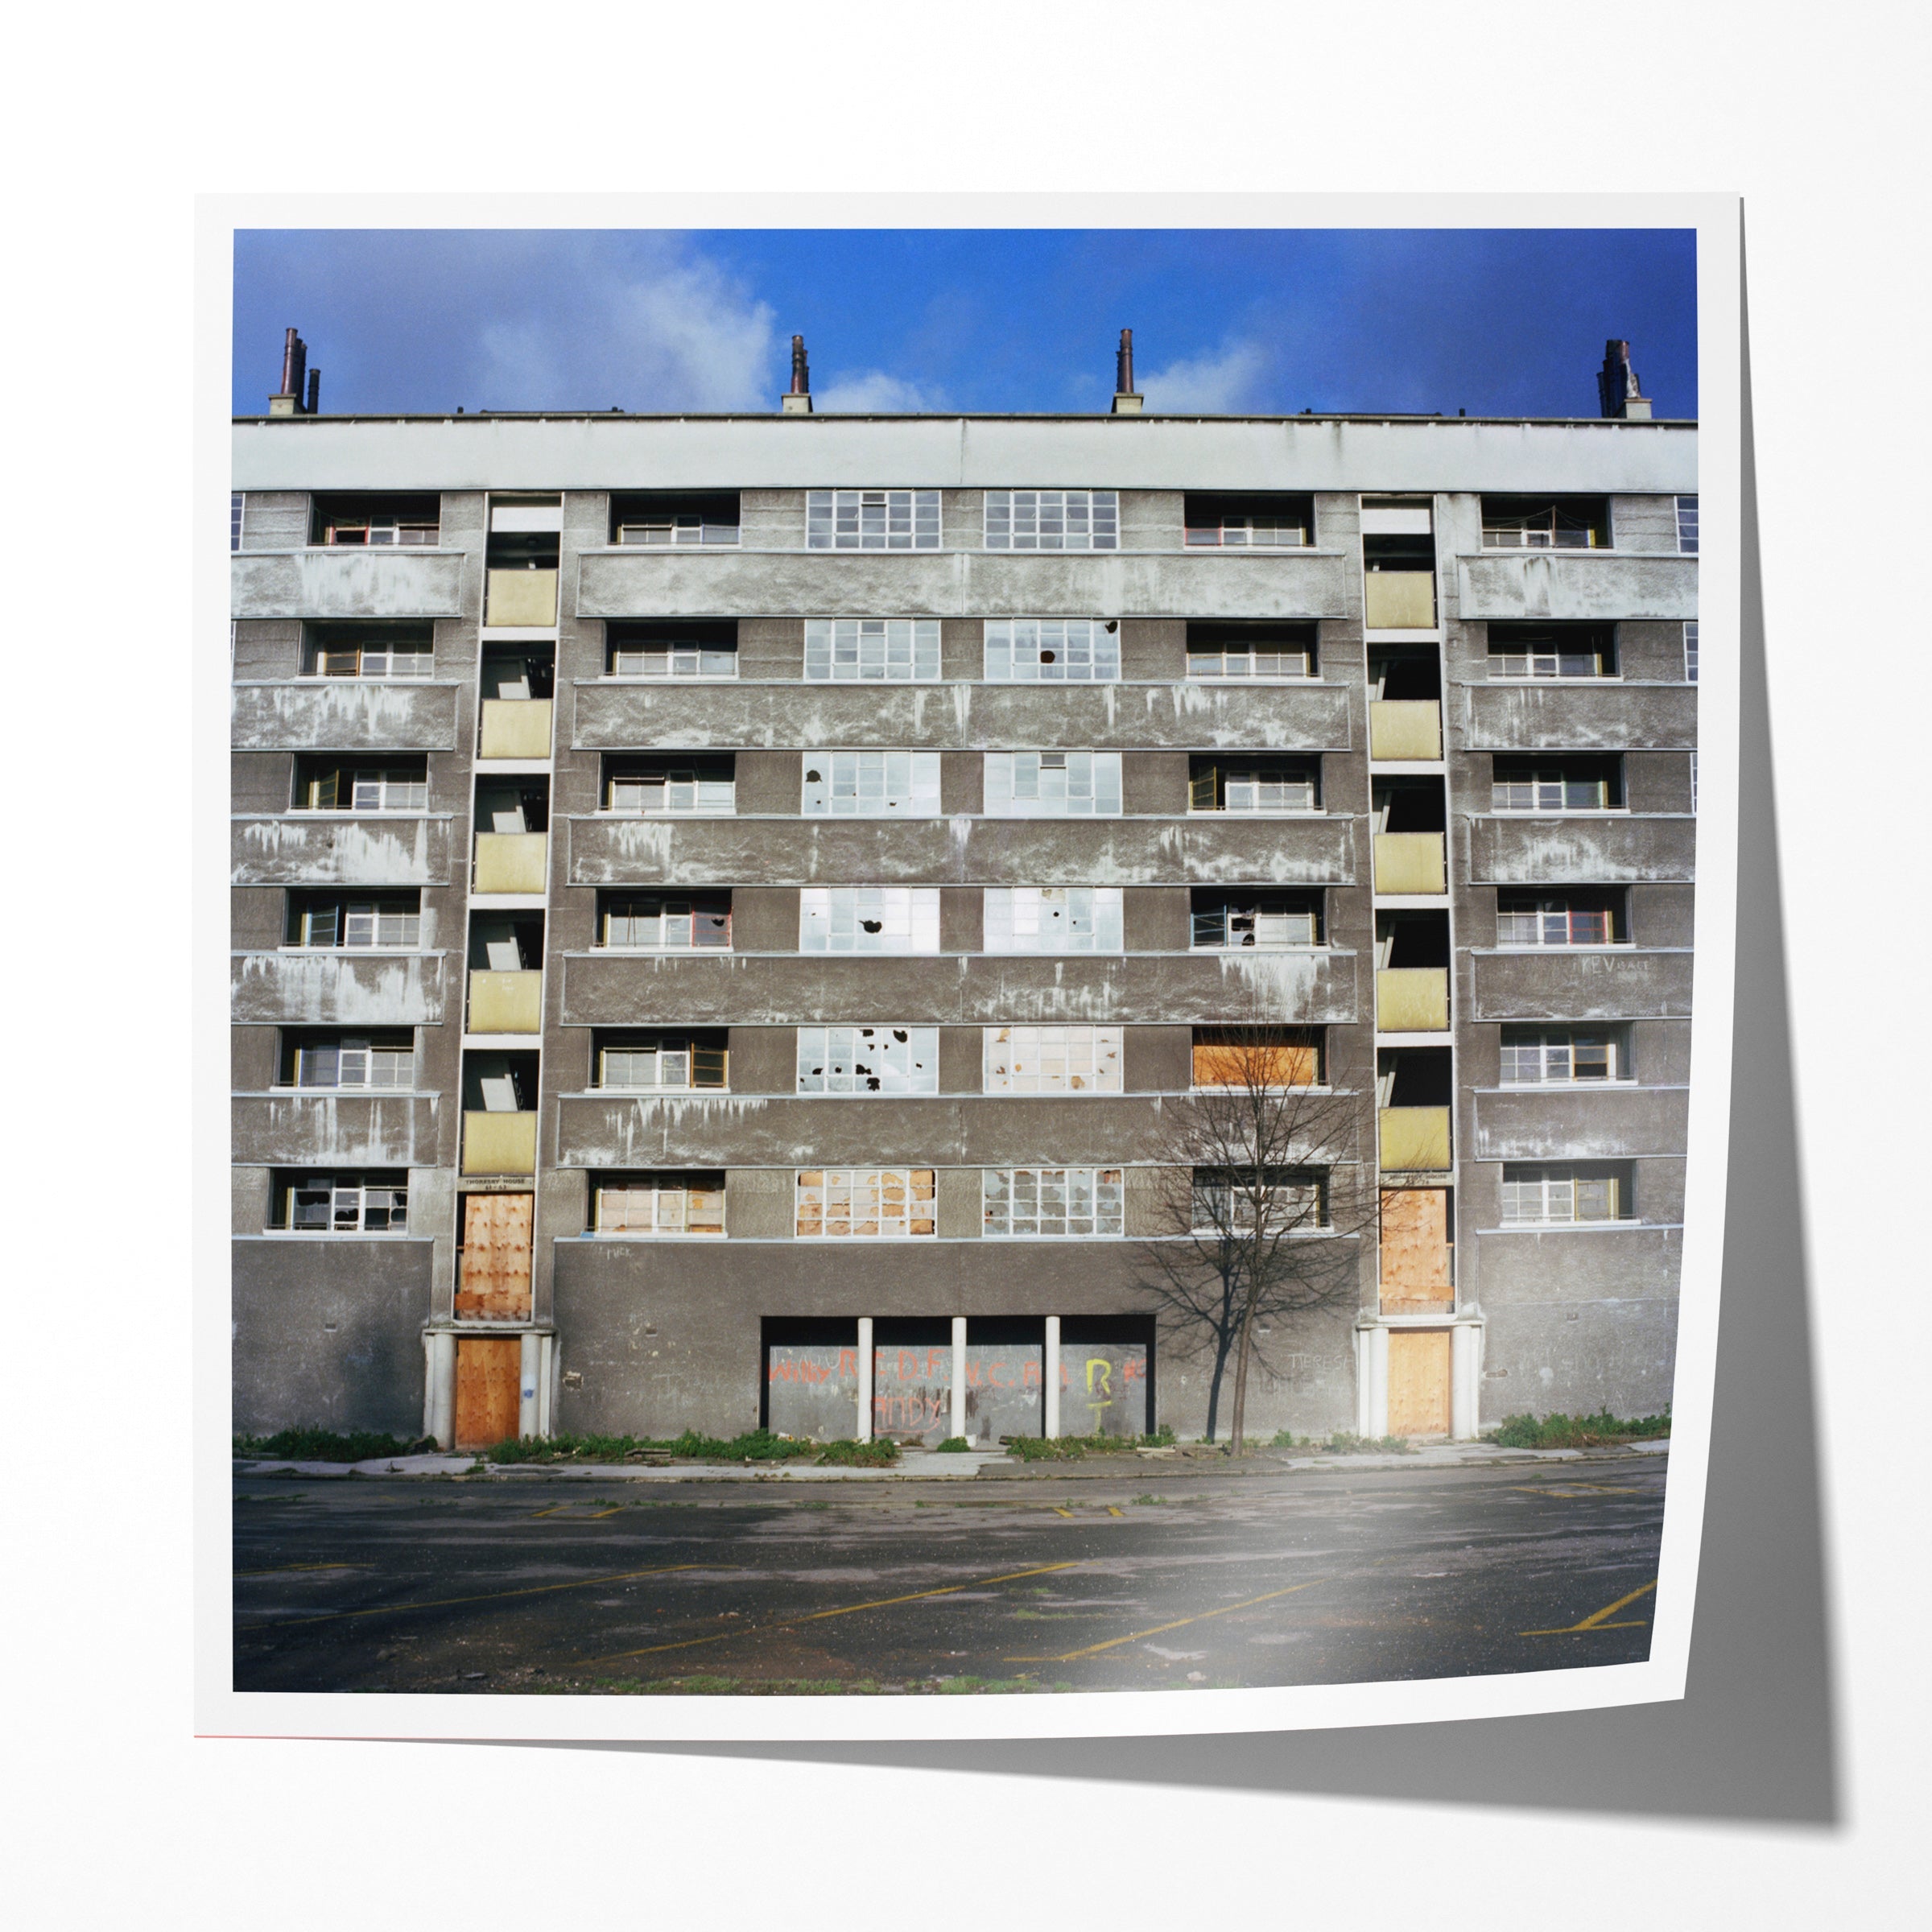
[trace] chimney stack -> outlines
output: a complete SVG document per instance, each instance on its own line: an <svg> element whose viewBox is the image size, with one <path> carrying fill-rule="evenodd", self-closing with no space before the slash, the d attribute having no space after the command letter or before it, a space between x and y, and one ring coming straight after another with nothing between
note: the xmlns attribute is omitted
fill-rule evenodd
<svg viewBox="0 0 1932 1932"><path fill-rule="evenodd" d="M1604 363L1597 375L1600 415L1604 419L1649 419L1652 413L1650 401L1640 394L1640 380L1630 361L1630 344L1625 340L1608 339Z"/></svg>
<svg viewBox="0 0 1932 1932"><path fill-rule="evenodd" d="M1124 328L1121 332L1119 346L1117 354L1117 389L1113 400L1112 412L1117 415L1141 413L1144 398L1134 390L1132 330Z"/></svg>
<svg viewBox="0 0 1932 1932"><path fill-rule="evenodd" d="M810 393L807 357L803 335L795 333L792 337L792 365L790 390L781 398L782 413L806 415L812 414L812 404Z"/></svg>
<svg viewBox="0 0 1932 1932"><path fill-rule="evenodd" d="M295 328L287 329L280 390L269 398L270 415L313 415L318 412L320 371L307 369L307 348Z"/></svg>

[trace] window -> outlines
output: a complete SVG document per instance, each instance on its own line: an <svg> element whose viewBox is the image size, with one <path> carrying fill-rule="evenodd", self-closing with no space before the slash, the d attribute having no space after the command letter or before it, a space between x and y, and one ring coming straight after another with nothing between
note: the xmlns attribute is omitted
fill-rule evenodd
<svg viewBox="0 0 1932 1932"><path fill-rule="evenodd" d="M1195 1088L1242 1089L1319 1085L1323 1083L1324 1037L1321 1028L1196 1026L1192 1030L1191 1074Z"/></svg>
<svg viewBox="0 0 1932 1932"><path fill-rule="evenodd" d="M309 949L388 949L413 951L419 947L421 925L419 894L364 898L341 898L291 894L286 943L290 947Z"/></svg>
<svg viewBox="0 0 1932 1932"><path fill-rule="evenodd" d="M1482 500L1483 547L1486 549L1532 549L1608 547L1612 541L1607 497L1555 497L1484 496Z"/></svg>
<svg viewBox="0 0 1932 1932"><path fill-rule="evenodd" d="M426 760L418 759L411 763L385 766L308 766L298 768L298 810L365 813L427 811L429 803Z"/></svg>
<svg viewBox="0 0 1932 1932"><path fill-rule="evenodd" d="M601 896L599 908L597 944L613 949L663 951L728 949L731 947L731 912L729 892L675 894L609 891Z"/></svg>
<svg viewBox="0 0 1932 1932"><path fill-rule="evenodd" d="M432 493L418 495L317 497L314 502L313 541L324 547L436 547L440 539L440 498Z"/></svg>
<svg viewBox="0 0 1932 1932"><path fill-rule="evenodd" d="M937 489L813 489L807 493L807 547L815 550L909 551L939 549L940 543L940 494Z"/></svg>
<svg viewBox="0 0 1932 1932"><path fill-rule="evenodd" d="M988 752L985 765L985 811L989 816L1119 815L1121 811L1121 755L1117 752Z"/></svg>
<svg viewBox="0 0 1932 1932"><path fill-rule="evenodd" d="M727 1032L723 1028L700 1031L599 1035L597 1043L597 1084L600 1089L631 1092L672 1092L724 1089L728 1084Z"/></svg>
<svg viewBox="0 0 1932 1932"><path fill-rule="evenodd" d="M737 493L613 495L611 505L611 543L620 547L735 546L740 542L740 503Z"/></svg>
<svg viewBox="0 0 1932 1932"><path fill-rule="evenodd" d="M984 1030L984 1091L1009 1093L1121 1092L1123 1030L1120 1026L1068 1025L989 1027Z"/></svg>
<svg viewBox="0 0 1932 1932"><path fill-rule="evenodd" d="M1319 809L1319 761L1304 758L1264 758L1228 764L1199 758L1191 760L1189 804L1190 811L1269 814L1314 811Z"/></svg>
<svg viewBox="0 0 1932 1932"><path fill-rule="evenodd" d="M1686 621L1682 625L1685 674L1686 682L1694 683L1699 682L1699 621Z"/></svg>
<svg viewBox="0 0 1932 1932"><path fill-rule="evenodd" d="M1592 679L1616 677L1617 668L1613 634L1610 627L1582 624L1547 626L1492 623L1488 628L1488 675L1491 681L1534 679Z"/></svg>
<svg viewBox="0 0 1932 1932"><path fill-rule="evenodd" d="M984 894L984 951L988 953L1118 953L1123 951L1121 889L1117 887L988 888Z"/></svg>
<svg viewBox="0 0 1932 1932"><path fill-rule="evenodd" d="M803 811L806 815L830 815L935 817L940 814L940 759L938 752L848 750L807 754L804 760Z"/></svg>
<svg viewBox="0 0 1932 1932"><path fill-rule="evenodd" d="M1188 493L1184 499L1185 543L1187 547L1259 548L1302 547L1312 543L1313 500L1307 496L1267 495L1249 497Z"/></svg>
<svg viewBox="0 0 1932 1932"><path fill-rule="evenodd" d="M1191 1193L1192 1228L1195 1233L1228 1237L1258 1232L1264 1236L1325 1228L1328 1225L1327 1188L1321 1175L1294 1169L1262 1169L1258 1177L1253 1172L1203 1167L1194 1170Z"/></svg>
<svg viewBox="0 0 1932 1932"><path fill-rule="evenodd" d="M990 1238L1118 1236L1124 1232L1122 1174L1119 1168L983 1170L983 1232Z"/></svg>
<svg viewBox="0 0 1932 1932"><path fill-rule="evenodd" d="M928 1169L847 1169L801 1170L796 1174L796 1233L799 1238L898 1238L933 1236L935 1232L935 1170Z"/></svg>
<svg viewBox="0 0 1932 1932"><path fill-rule="evenodd" d="M1538 1165L1505 1164L1501 1186L1501 1220L1504 1226L1614 1222L1634 1219L1633 1171L1629 1163L1568 1162Z"/></svg>
<svg viewBox="0 0 1932 1932"><path fill-rule="evenodd" d="M687 1235L720 1236L724 1233L725 1177L722 1172L635 1174L596 1181L592 1191L592 1232L597 1234L644 1236Z"/></svg>
<svg viewBox="0 0 1932 1932"><path fill-rule="evenodd" d="M272 1228L292 1232L312 1234L400 1234L407 1232L407 1175L398 1172L329 1173L279 1176L275 1187Z"/></svg>
<svg viewBox="0 0 1932 1932"><path fill-rule="evenodd" d="M1624 1029L1505 1026L1501 1031L1501 1084L1505 1087L1614 1081L1629 1079L1628 1033Z"/></svg>
<svg viewBox="0 0 1932 1932"><path fill-rule="evenodd" d="M896 954L937 953L939 948L939 897L937 887L805 887L800 893L800 951L806 952L859 952Z"/></svg>
<svg viewBox="0 0 1932 1932"><path fill-rule="evenodd" d="M797 1029L797 1090L802 1093L864 1094L933 1094L938 1092L938 1028L838 1025Z"/></svg>
<svg viewBox="0 0 1932 1932"><path fill-rule="evenodd" d="M430 678L433 671L433 645L428 633L423 632L358 638L338 633L324 633L305 639L304 676L328 679L398 679Z"/></svg>
<svg viewBox="0 0 1932 1932"><path fill-rule="evenodd" d="M1294 641L1199 642L1191 634L1187 646L1187 677L1191 679L1306 679L1314 675L1314 652L1311 646Z"/></svg>
<svg viewBox="0 0 1932 1932"><path fill-rule="evenodd" d="M1698 751L1693 750L1690 753L1690 801L1692 815L1695 815L1698 810Z"/></svg>
<svg viewBox="0 0 1932 1932"><path fill-rule="evenodd" d="M1554 813L1619 809L1624 803L1620 777L1616 761L1597 759L1550 761L1498 755L1493 761L1491 811L1496 813Z"/></svg>
<svg viewBox="0 0 1932 1932"><path fill-rule="evenodd" d="M985 500L985 547L989 550L1042 551L1117 550L1119 526L1117 492L1111 490L1016 489L987 491Z"/></svg>
<svg viewBox="0 0 1932 1932"><path fill-rule="evenodd" d="M937 680L940 667L940 625L936 620L841 618L807 620L804 675L807 681L859 681L908 682Z"/></svg>
<svg viewBox="0 0 1932 1932"><path fill-rule="evenodd" d="M1192 945L1195 949L1252 948L1261 950L1311 947L1322 943L1319 895L1311 893L1226 893L1196 890L1191 899Z"/></svg>
<svg viewBox="0 0 1932 1932"><path fill-rule="evenodd" d="M230 552L237 551L241 549L245 497L242 493L231 493L230 526Z"/></svg>
<svg viewBox="0 0 1932 1932"><path fill-rule="evenodd" d="M1693 495L1675 497L1675 510L1678 551L1682 554L1695 555L1699 552L1699 497Z"/></svg>
<svg viewBox="0 0 1932 1932"><path fill-rule="evenodd" d="M1498 895L1498 946L1507 947L1600 946L1626 943L1621 894L1575 892L1549 895L1500 892Z"/></svg>
<svg viewBox="0 0 1932 1932"><path fill-rule="evenodd" d="M988 682L1096 682L1118 680L1121 674L1118 623L1092 619L1032 619L989 620L985 625L984 675Z"/></svg>
<svg viewBox="0 0 1932 1932"><path fill-rule="evenodd" d="M612 677L689 679L732 679L739 675L736 622L688 621L684 623L608 626L609 650L606 675Z"/></svg>
<svg viewBox="0 0 1932 1932"><path fill-rule="evenodd" d="M677 815L732 814L735 810L734 760L729 756L687 760L605 760L605 810L618 814Z"/></svg>
<svg viewBox="0 0 1932 1932"><path fill-rule="evenodd" d="M297 1038L285 1045L283 1058L284 1083L302 1090L356 1091L410 1091L414 1084L414 1036L408 1031L367 1035Z"/></svg>

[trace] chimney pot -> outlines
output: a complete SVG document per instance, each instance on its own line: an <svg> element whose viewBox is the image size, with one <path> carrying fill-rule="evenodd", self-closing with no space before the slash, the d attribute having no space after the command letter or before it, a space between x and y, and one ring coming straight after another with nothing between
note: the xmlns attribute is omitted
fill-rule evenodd
<svg viewBox="0 0 1932 1932"><path fill-rule="evenodd" d="M807 351L803 334L794 334L791 339L791 373L790 389L782 398L782 414L812 414Z"/></svg>
<svg viewBox="0 0 1932 1932"><path fill-rule="evenodd" d="M1117 415L1141 413L1144 398L1134 390L1132 328L1122 328L1117 357L1117 387L1113 403L1113 413Z"/></svg>

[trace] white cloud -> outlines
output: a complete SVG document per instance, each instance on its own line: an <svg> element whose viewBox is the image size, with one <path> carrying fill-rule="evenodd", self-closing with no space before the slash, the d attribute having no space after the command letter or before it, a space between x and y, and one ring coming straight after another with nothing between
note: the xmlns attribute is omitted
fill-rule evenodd
<svg viewBox="0 0 1932 1932"><path fill-rule="evenodd" d="M936 411L945 406L939 393L884 371L841 372L813 394L815 411L819 413L886 414L917 413Z"/></svg>
<svg viewBox="0 0 1932 1932"><path fill-rule="evenodd" d="M1149 411L1175 414L1238 413L1253 405L1255 390L1265 364L1261 345L1252 341L1229 341L1216 354L1178 361L1146 375L1140 385Z"/></svg>

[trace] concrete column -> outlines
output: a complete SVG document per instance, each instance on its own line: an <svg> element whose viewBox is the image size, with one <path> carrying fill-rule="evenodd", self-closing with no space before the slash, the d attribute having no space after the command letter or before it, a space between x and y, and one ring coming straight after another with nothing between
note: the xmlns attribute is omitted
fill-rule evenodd
<svg viewBox="0 0 1932 1932"><path fill-rule="evenodd" d="M857 1402L856 1439L861 1441L870 1441L873 1432L874 1353L873 1317L858 1318L858 1386Z"/></svg>
<svg viewBox="0 0 1932 1932"><path fill-rule="evenodd" d="M1480 1430L1480 1397L1484 1331L1480 1322L1459 1322L1451 1330L1451 1437L1455 1440L1475 1439Z"/></svg>
<svg viewBox="0 0 1932 1932"><path fill-rule="evenodd" d="M951 1437L964 1437L967 1435L966 1363L967 1344L967 1318L955 1316L952 1323L952 1341Z"/></svg>
<svg viewBox="0 0 1932 1932"><path fill-rule="evenodd" d="M1388 1329L1378 1324L1356 1327L1357 1410L1356 1434L1377 1439L1388 1434Z"/></svg>
<svg viewBox="0 0 1932 1932"><path fill-rule="evenodd" d="M456 1368L456 1336L448 1331L437 1331L425 1335L426 1369L424 1433L434 1438L440 1447L447 1449L453 1446Z"/></svg>
<svg viewBox="0 0 1932 1932"><path fill-rule="evenodd" d="M554 1334L540 1335L537 1382L538 1392L537 1434L547 1439L553 1433L554 1397L556 1363Z"/></svg>
<svg viewBox="0 0 1932 1932"><path fill-rule="evenodd" d="M1061 1319L1055 1315L1045 1317L1045 1342L1043 1369L1045 1391L1044 1435L1048 1439L1057 1439L1060 1434L1060 1367Z"/></svg>

